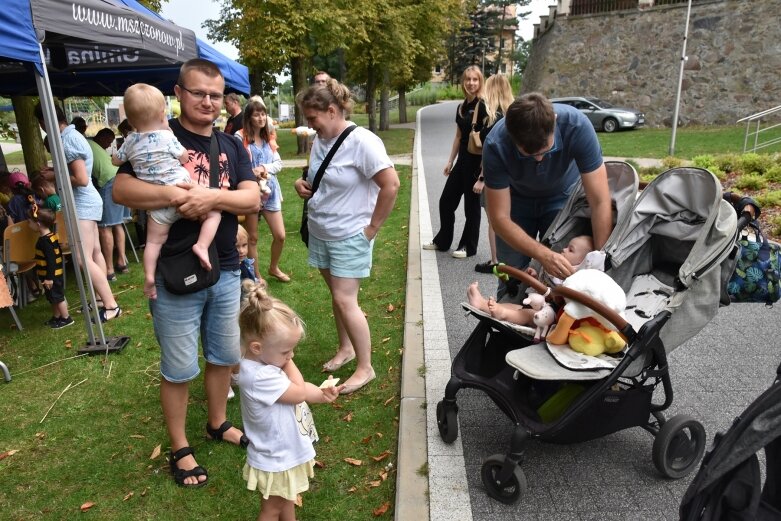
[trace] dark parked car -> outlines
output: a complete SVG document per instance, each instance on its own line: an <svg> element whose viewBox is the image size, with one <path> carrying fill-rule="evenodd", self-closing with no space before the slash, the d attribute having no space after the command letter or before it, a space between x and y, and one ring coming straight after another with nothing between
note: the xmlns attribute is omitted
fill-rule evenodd
<svg viewBox="0 0 781 521"><path fill-rule="evenodd" d="M565 104L575 107L585 114L591 122L596 130L603 130L608 133L613 132L619 129L632 129L641 126L645 123L645 116L642 112L632 109L621 107L617 107L607 102L597 98L591 97L563 97L561 98L552 98L550 102Z"/></svg>

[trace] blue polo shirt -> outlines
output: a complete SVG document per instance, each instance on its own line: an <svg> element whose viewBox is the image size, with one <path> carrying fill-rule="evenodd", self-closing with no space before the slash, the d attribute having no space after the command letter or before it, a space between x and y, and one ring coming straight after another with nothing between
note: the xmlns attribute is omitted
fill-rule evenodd
<svg viewBox="0 0 781 521"><path fill-rule="evenodd" d="M554 110L557 116L554 132L554 146L539 164L534 158L522 155L510 137L505 125L506 118L497 122L485 140L483 146L483 171L486 186L493 189L510 188L511 196L527 198L544 198L564 194L577 180L582 173L589 173L600 167L603 161L601 148L592 124L580 111L567 105L553 104Z"/></svg>

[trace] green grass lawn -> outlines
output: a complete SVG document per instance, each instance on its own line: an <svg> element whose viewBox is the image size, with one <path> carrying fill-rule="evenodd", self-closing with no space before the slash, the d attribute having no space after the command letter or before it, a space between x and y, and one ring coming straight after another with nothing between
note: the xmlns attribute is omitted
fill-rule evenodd
<svg viewBox="0 0 781 521"><path fill-rule="evenodd" d="M711 126L709 127L684 127L676 130L675 157L689 159L701 155L712 155L743 152L745 126ZM623 131L608 134L603 132L597 134L605 156L631 158L663 158L668 156L672 130L668 128L642 128L637 130ZM759 151L763 153L781 152L781 143ZM781 130L776 133L781 137ZM769 135L762 138L767 139Z"/></svg>
<svg viewBox="0 0 781 521"><path fill-rule="evenodd" d="M0 382L0 455L18 451L0 460L0 511L3 519L25 520L90 518L103 520L254 519L260 506L257 494L246 490L241 475L245 455L236 446L205 441L206 404L201 375L192 384L187 431L200 463L210 471L209 486L192 491L177 487L168 473L168 440L159 405L159 350L142 290L142 267L131 262L131 272L111 285L126 314L105 325L107 335L128 335L132 341L120 354L77 358L43 366L75 355L74 350L86 342L83 317L75 312L79 306L72 274L68 277L70 307L77 324L56 332L41 325L51 314L43 297L19 312L25 331L15 331L9 312L0 309L0 360L6 363L14 376L11 383ZM400 370L403 333L411 168L400 167L401 188L395 210L380 233L375 249L373 275L362 285L360 301L372 329L373 363L378 378L363 391L330 404L312 406L321 439L315 450L321 464L297 514L299 520L373 520L373 511L387 504L391 506L379 519L392 519L395 492ZM270 279L270 291L298 311L306 323L307 336L296 351L296 362L307 380L319 384L324 378L319 366L331 357L337 344L329 294L317 271L306 266L306 251L298 236L301 202L291 186L300 171L288 168L279 175L285 197L284 214L288 235L281 266L293 279L288 285ZM270 237L264 223L260 225L260 259L267 259ZM228 417L239 425L241 420L238 398L228 404ZM335 373L343 379L350 375L351 365ZM83 515L79 507L89 501L96 505ZM83 383L58 397L67 386L87 379ZM362 461L360 467L346 463L345 457ZM163 453L153 459L152 454L159 445Z"/></svg>

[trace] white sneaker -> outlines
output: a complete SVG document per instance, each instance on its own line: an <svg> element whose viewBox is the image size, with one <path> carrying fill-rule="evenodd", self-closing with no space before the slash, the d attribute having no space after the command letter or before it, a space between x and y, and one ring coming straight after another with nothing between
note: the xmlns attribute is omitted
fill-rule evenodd
<svg viewBox="0 0 781 521"><path fill-rule="evenodd" d="M467 254L465 249L458 249L451 252L451 256L455 258L466 258Z"/></svg>
<svg viewBox="0 0 781 521"><path fill-rule="evenodd" d="M437 250L439 249L437 245L432 241L432 242L421 245L424 250Z"/></svg>
<svg viewBox="0 0 781 521"><path fill-rule="evenodd" d="M235 395L234 391L232 387L229 387L227 398L229 400L235 397Z"/></svg>

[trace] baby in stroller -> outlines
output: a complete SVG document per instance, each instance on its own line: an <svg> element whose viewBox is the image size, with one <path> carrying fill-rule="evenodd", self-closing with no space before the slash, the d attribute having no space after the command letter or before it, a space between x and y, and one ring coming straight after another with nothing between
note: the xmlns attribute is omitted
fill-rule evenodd
<svg viewBox="0 0 781 521"><path fill-rule="evenodd" d="M538 310L531 307L525 307L530 303L529 299L522 301L525 305L508 302L498 302L491 296L486 299L480 292L477 280L469 285L467 292L467 300L470 305L490 315L496 319L520 325L529 325L533 324L535 314ZM561 253L577 271L586 258L587 254L593 250L593 239L587 235L580 235L571 239ZM550 287L561 284L562 280L549 275L541 268L539 274L533 267L529 267L524 271Z"/></svg>

